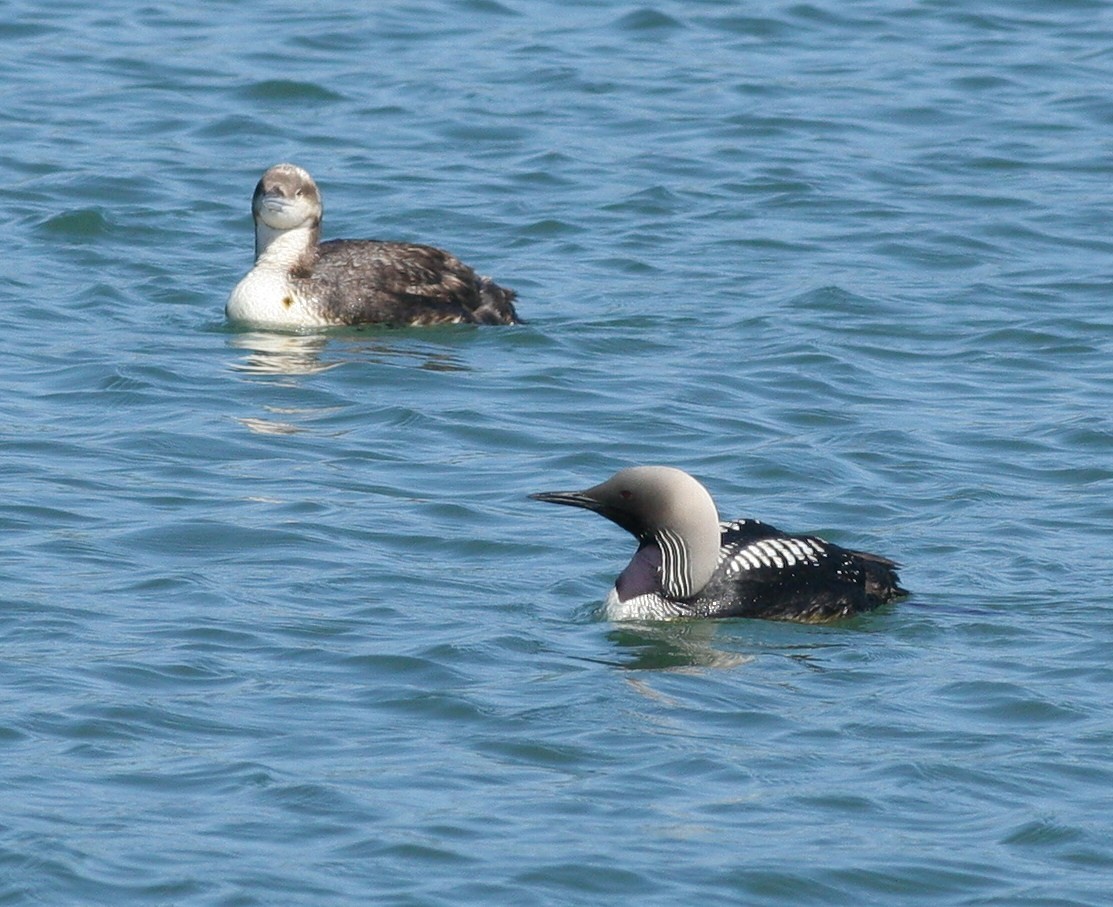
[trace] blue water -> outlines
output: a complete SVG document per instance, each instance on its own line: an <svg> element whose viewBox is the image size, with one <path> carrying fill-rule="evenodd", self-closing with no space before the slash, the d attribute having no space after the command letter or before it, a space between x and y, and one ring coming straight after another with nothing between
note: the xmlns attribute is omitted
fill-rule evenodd
<svg viewBox="0 0 1113 907"><path fill-rule="evenodd" d="M1099 905L1113 893L1113 616L1109 559L1113 513L1113 238L1113 5L1095 0L800 2L449 0L387 4L7 2L0 17L0 173L3 183L0 391L0 788L0 904L227 905L868 904ZM633 542L605 520L528 501L530 491L587 486L626 464L674 463L704 480L726 517L751 516L900 559L910 600L825 627L743 621L616 626L595 613ZM325 236L412 239L440 244L520 293L521 328L350 331L288 336L228 329L222 305L252 259L250 193L262 170L283 159L310 169L325 195Z"/></svg>

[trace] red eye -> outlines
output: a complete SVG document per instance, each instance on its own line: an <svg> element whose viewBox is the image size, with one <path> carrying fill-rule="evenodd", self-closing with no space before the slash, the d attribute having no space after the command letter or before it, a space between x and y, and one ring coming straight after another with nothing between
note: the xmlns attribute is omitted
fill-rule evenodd
<svg viewBox="0 0 1113 907"><path fill-rule="evenodd" d="M620 490L620 497L627 500L632 497L632 492L626 489Z"/></svg>

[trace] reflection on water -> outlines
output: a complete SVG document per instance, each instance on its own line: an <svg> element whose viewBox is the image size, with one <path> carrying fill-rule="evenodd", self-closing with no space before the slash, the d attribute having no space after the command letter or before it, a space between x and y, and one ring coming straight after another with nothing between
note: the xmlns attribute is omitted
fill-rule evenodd
<svg viewBox="0 0 1113 907"><path fill-rule="evenodd" d="M295 388L302 383L297 379L325 372L343 365L354 365L371 374L370 381L375 382L374 369L386 365L444 372L469 370L452 350L434 344L449 337L448 332L431 329L408 330L371 327L307 334L287 334L262 331L247 331L228 335L229 347L245 351L243 358L231 364L231 368L242 373L281 379L279 383ZM344 406L282 407L266 404L263 413L235 417L238 422L257 435L293 435L310 431L305 424L335 413ZM335 430L334 434L346 434L347 428Z"/></svg>
<svg viewBox="0 0 1113 907"><path fill-rule="evenodd" d="M246 350L247 354L242 361L234 363L231 367L238 371L261 374L308 375L328 370L338 366L340 362L322 362L320 356L329 339L321 334L301 335L252 331L230 335L229 342L232 347Z"/></svg>
<svg viewBox="0 0 1113 907"><path fill-rule="evenodd" d="M302 429L290 423L273 421L255 418L239 418L238 421L254 432L260 434L274 434L278 435L299 433Z"/></svg>
<svg viewBox="0 0 1113 907"><path fill-rule="evenodd" d="M755 656L716 648L711 643L720 626L719 622L704 620L691 621L626 624L611 631L608 636L616 645L632 654L632 659L623 664L624 669L684 672L712 668L716 669L733 668L755 661Z"/></svg>
<svg viewBox="0 0 1113 907"><path fill-rule="evenodd" d="M427 341L440 334L456 334L448 329L432 329L410 330L373 327L333 333L287 334L262 331L247 331L229 335L229 346L247 351L242 360L231 364L234 370L248 373L272 375L311 375L332 369L351 361L369 363L397 363L400 358L419 368L435 371L468 371L467 367L454 352L418 343L416 335ZM370 337L364 330L375 332Z"/></svg>
<svg viewBox="0 0 1113 907"><path fill-rule="evenodd" d="M300 433L308 430L303 426L287 420L255 417L237 417L236 420L255 433L274 435L288 435ZM265 412L279 416L295 417L302 420L321 419L340 411L341 407L280 407L266 406ZM347 432L335 429L328 434L335 436L339 436Z"/></svg>

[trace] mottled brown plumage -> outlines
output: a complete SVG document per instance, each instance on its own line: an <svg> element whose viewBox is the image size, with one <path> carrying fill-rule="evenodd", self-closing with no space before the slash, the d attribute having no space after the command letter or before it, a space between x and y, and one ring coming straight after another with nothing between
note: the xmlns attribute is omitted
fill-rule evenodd
<svg viewBox="0 0 1113 907"><path fill-rule="evenodd" d="M413 324L468 323L487 324L519 324L513 304L515 294L480 276L450 253L428 245L370 240L333 240L318 244L307 275L294 280L304 280L305 293L315 297L332 319L345 324L368 322Z"/></svg>

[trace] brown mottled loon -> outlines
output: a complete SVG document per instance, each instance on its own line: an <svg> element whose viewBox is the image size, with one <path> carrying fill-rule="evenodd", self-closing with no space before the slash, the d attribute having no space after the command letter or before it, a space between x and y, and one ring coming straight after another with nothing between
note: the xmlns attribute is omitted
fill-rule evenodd
<svg viewBox="0 0 1113 907"><path fill-rule="evenodd" d="M738 617L816 622L832 620L868 610L909 593L900 587L895 562L878 555L846 549L811 535L791 535L751 518L721 523L714 500L702 484L682 470L664 466L638 466L621 470L603 483L582 491L531 494L537 500L583 508L600 514L634 535L640 546L608 595L603 610L611 621Z"/></svg>
<svg viewBox="0 0 1113 907"><path fill-rule="evenodd" d="M319 241L323 208L318 187L306 171L287 162L270 167L256 185L252 205L255 227L255 266L235 287L225 307L228 320L258 327L291 329L374 323L398 325L470 324L520 324L513 303L516 293L480 276L448 252L428 245L371 240L341 240Z"/></svg>

